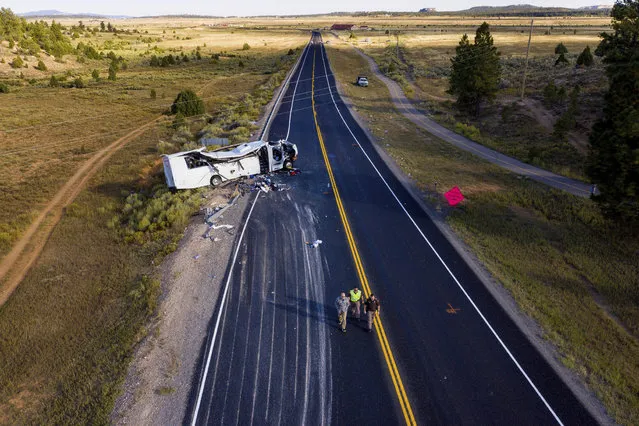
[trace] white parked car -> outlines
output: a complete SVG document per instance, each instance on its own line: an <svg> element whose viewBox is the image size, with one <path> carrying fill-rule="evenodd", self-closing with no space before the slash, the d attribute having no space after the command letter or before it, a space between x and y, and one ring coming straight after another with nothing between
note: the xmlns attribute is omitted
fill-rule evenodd
<svg viewBox="0 0 639 426"><path fill-rule="evenodd" d="M368 81L367 77L363 76L358 76L356 82L357 85L363 87L368 87Z"/></svg>

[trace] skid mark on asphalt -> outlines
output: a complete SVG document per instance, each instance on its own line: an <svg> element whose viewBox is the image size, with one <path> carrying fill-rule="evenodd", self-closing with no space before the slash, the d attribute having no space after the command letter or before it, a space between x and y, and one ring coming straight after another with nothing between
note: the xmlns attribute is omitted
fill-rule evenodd
<svg viewBox="0 0 639 426"><path fill-rule="evenodd" d="M325 260L320 248L310 248L304 242L317 238L318 217L309 205L299 205L290 194L272 194L269 201L291 207L281 216L265 214L257 217L250 225L247 240L240 249L241 264L236 264L238 270L232 286L232 294L223 314L223 331L214 351L217 355L213 369L206 423L214 424L280 424L284 423L305 424L311 423L330 424L332 420L333 395L330 339L324 302L325 286L324 266ZM282 248L277 254L273 252L273 246Z"/></svg>

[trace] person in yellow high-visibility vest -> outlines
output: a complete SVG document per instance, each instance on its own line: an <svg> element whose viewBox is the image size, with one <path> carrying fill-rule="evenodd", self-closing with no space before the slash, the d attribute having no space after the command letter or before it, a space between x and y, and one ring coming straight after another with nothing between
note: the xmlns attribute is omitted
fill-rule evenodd
<svg viewBox="0 0 639 426"><path fill-rule="evenodd" d="M351 315L358 320L360 320L360 308L362 300L362 292L356 287L349 291L350 302L351 304Z"/></svg>

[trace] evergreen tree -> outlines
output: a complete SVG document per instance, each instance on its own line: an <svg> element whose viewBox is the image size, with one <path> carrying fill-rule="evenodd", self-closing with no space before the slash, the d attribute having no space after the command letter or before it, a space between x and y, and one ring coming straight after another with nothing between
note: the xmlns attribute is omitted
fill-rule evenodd
<svg viewBox="0 0 639 426"><path fill-rule="evenodd" d="M489 30L489 25L485 22L477 29L474 44L470 43L468 36L465 33L456 49L456 56L451 59L452 65L451 75L449 79L450 86L448 92L457 96L457 104L459 108L477 114L482 102L493 100L497 93L501 70L499 59L499 53L493 43L493 38Z"/></svg>
<svg viewBox="0 0 639 426"><path fill-rule="evenodd" d="M577 59L577 65L589 67L594 64L594 59L589 47L590 46L586 46L586 48L580 54Z"/></svg>
<svg viewBox="0 0 639 426"><path fill-rule="evenodd" d="M106 26L103 20L100 24L100 30L101 32L105 32L106 28Z"/></svg>
<svg viewBox="0 0 639 426"><path fill-rule="evenodd" d="M554 66L562 65L566 65L569 64L569 60L566 58L564 53L560 53L559 56L555 62Z"/></svg>
<svg viewBox="0 0 639 426"><path fill-rule="evenodd" d="M203 114L205 111L204 103L192 90L187 89L180 92L174 101L171 107L171 114L180 114L185 117Z"/></svg>
<svg viewBox="0 0 639 426"><path fill-rule="evenodd" d="M117 78L117 74L118 68L116 64L115 63L111 63L110 67L109 65L108 75L108 79L112 81L115 81Z"/></svg>
<svg viewBox="0 0 639 426"><path fill-rule="evenodd" d="M60 85L60 83L58 79L53 75L52 75L49 82L49 86L52 87L59 87Z"/></svg>
<svg viewBox="0 0 639 426"><path fill-rule="evenodd" d="M604 115L593 127L589 141L590 146L586 170L587 174L598 187L600 195L594 197L608 215L631 222L639 222L639 57L639 0L623 0L616 3L611 12L613 33L601 33L602 40L595 52L598 56L602 56L609 82L609 88L605 98Z"/></svg>
<svg viewBox="0 0 639 426"><path fill-rule="evenodd" d="M555 47L555 54L562 55L562 54L564 55L568 53L568 50L562 42Z"/></svg>
<svg viewBox="0 0 639 426"><path fill-rule="evenodd" d="M98 70L96 69L95 68L92 72L92 79L93 77L94 81L99 82L100 80L100 74Z"/></svg>

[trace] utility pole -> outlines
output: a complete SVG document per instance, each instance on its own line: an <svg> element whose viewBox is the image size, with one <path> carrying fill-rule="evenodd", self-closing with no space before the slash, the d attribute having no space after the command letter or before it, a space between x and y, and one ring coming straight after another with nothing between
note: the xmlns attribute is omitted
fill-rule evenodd
<svg viewBox="0 0 639 426"><path fill-rule="evenodd" d="M396 37L396 55L399 60L399 43L398 45L399 35L400 31L399 30L395 33Z"/></svg>
<svg viewBox="0 0 639 426"><path fill-rule="evenodd" d="M534 20L532 18L531 20L527 50L526 54L525 65L523 75L521 94L521 98L522 102L524 100L525 90L526 77L528 62L529 53L530 49L532 33L533 29L533 24Z"/></svg>

